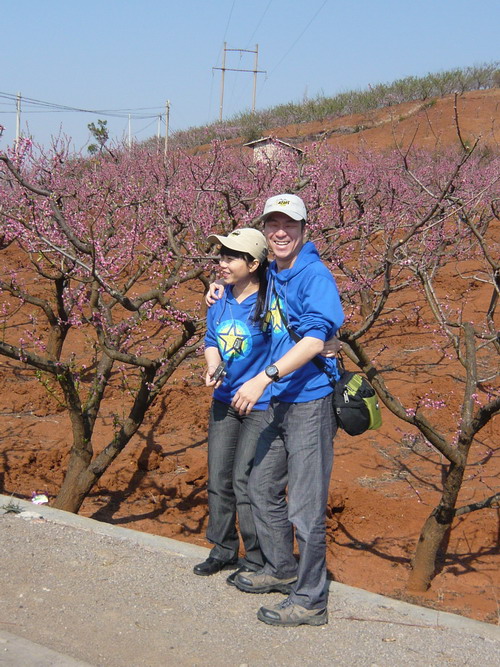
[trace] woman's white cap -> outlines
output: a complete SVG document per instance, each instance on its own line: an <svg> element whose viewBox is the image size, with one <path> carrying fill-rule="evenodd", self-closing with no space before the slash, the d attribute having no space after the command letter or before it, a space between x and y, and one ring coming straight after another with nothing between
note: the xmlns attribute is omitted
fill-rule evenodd
<svg viewBox="0 0 500 667"><path fill-rule="evenodd" d="M261 263L266 259L268 251L267 244L265 237L260 231L253 228L241 228L233 231L226 236L213 234L208 237L208 242L213 243L219 243L227 248L241 252L244 252L249 254Z"/></svg>

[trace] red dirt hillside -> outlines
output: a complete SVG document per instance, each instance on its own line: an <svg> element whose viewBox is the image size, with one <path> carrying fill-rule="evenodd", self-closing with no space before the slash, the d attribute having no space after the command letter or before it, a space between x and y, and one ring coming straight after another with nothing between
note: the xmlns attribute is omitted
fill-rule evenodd
<svg viewBox="0 0 500 667"><path fill-rule="evenodd" d="M482 145L499 148L500 144L500 88L467 92L457 98L456 111L454 95L425 101L416 101L335 119L288 126L271 131L272 135L298 146L314 141L325 140L334 147L356 151L363 148L375 150L393 149L397 146L406 147L412 142L415 147L429 150L433 150L459 143L455 119L458 117L462 138L471 145L479 137Z"/></svg>

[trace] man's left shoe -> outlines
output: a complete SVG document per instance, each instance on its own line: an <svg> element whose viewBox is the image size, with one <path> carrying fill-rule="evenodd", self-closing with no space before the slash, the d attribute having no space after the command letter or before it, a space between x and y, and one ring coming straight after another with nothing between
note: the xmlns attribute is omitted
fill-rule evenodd
<svg viewBox="0 0 500 667"><path fill-rule="evenodd" d="M322 609L308 609L300 605L293 603L288 597L280 603L270 608L266 607L261 607L257 614L258 619L268 624L277 626L292 627L302 625L307 625L318 626L328 623L328 612L326 608Z"/></svg>
<svg viewBox="0 0 500 667"><path fill-rule="evenodd" d="M226 581L228 585L236 586L235 582L235 578L240 574L244 574L255 571L252 569L248 567L244 565L240 567L227 577Z"/></svg>
<svg viewBox="0 0 500 667"><path fill-rule="evenodd" d="M256 571L237 575L234 579L235 586L244 592L255 593L267 593L275 591L288 595L292 591L292 586L297 580L297 576L281 579L264 572L261 569Z"/></svg>

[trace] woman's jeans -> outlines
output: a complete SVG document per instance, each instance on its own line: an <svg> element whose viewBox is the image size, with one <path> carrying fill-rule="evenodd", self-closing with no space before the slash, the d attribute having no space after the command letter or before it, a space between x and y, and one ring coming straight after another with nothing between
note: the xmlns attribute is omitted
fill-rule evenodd
<svg viewBox="0 0 500 667"><path fill-rule="evenodd" d="M326 527L325 523L329 484L333 461L333 438L337 430L331 395L323 398L304 403L284 403L273 398L268 409L256 452L254 465L249 482L249 493L261 548L266 562L263 571L279 578L298 577L289 597L293 602L310 609L325 608L327 600L326 562ZM298 565L293 553L294 527L300 556Z"/></svg>
<svg viewBox="0 0 500 667"><path fill-rule="evenodd" d="M238 516L239 529L245 548L245 557L240 564L258 570L263 564L262 558L247 490L248 480L253 463L258 438L262 430L264 410L253 410L249 415L240 415L229 405L214 399L211 406L208 439L208 496L209 518L206 536L209 541L214 544L209 556L228 562L238 557L239 539L236 527L236 516Z"/></svg>

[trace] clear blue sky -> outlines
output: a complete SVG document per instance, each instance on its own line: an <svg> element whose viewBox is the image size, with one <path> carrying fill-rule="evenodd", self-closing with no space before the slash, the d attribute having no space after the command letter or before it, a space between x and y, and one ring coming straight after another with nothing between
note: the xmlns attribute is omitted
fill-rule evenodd
<svg viewBox="0 0 500 667"><path fill-rule="evenodd" d="M45 145L61 130L72 138L74 149L79 150L89 141L88 123L106 118L112 137L122 139L128 136L128 110L147 109L133 112L132 134L138 141L157 134L158 122L154 117L138 119L135 115L154 116L164 112L166 99L170 101L170 132L212 122L219 117L221 72L212 68L222 66L223 44L229 49L259 49L258 69L268 72L257 76L256 108L263 109L284 103L357 89L407 76L493 62L500 59L500 0L94 0L0 0L1 56L0 92L64 106L101 111L97 114L52 110L22 101L21 130ZM225 76L224 119L251 108L254 74L228 71ZM14 140L16 122L15 101L0 95L0 124L6 127L0 146L2 150ZM254 69L254 54L229 51L226 55L226 68ZM123 117L107 117L101 110L123 110Z"/></svg>

